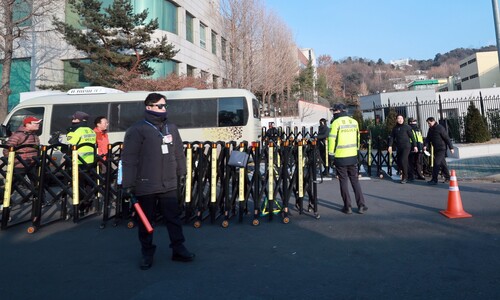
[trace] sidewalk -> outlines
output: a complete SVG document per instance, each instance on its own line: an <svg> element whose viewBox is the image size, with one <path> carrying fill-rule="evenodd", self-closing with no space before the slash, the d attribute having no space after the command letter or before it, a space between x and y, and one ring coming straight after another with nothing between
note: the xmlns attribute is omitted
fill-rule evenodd
<svg viewBox="0 0 500 300"><path fill-rule="evenodd" d="M489 156L479 157L460 159L447 159L449 169L455 169L457 173L457 178L469 180L467 179L485 180L497 182L500 181L500 155L493 156Z"/></svg>

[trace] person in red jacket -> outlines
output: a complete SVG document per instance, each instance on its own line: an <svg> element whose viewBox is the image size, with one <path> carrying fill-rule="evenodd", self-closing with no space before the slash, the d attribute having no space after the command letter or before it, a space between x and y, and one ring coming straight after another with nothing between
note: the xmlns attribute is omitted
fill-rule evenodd
<svg viewBox="0 0 500 300"><path fill-rule="evenodd" d="M109 125L107 118L104 116L100 116L95 119L94 124L95 125L94 129L93 129L96 134L97 149L97 153L99 156L103 156L105 160L108 151L108 147L109 141L107 130Z"/></svg>

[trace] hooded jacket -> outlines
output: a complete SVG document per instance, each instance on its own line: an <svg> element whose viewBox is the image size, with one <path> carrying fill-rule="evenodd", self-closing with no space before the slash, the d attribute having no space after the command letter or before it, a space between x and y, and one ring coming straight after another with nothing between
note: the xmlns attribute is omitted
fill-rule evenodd
<svg viewBox="0 0 500 300"><path fill-rule="evenodd" d="M134 194L138 196L161 193L176 190L178 177L186 175L186 159L183 150L183 143L176 125L169 123L165 117L156 116L146 111L144 119L135 123L127 130L125 135L122 156L123 176L123 180L122 184L124 188L134 188ZM168 153L163 153L162 149L163 141L163 137L170 134L172 138L171 143L167 143Z"/></svg>

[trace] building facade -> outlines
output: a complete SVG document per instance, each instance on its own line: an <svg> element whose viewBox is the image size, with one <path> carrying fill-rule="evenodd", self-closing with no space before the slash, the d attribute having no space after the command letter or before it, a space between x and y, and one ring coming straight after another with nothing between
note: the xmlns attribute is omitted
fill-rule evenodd
<svg viewBox="0 0 500 300"><path fill-rule="evenodd" d="M497 51L489 51L485 52L478 52L460 61L460 66L461 88L464 89L475 89L496 87L500 87L500 75L498 57Z"/></svg>
<svg viewBox="0 0 500 300"><path fill-rule="evenodd" d="M226 83L225 61L228 56L228 46L222 34L222 19L219 8L220 0L199 0L195 1L183 0L132 0L135 14L148 9L148 20L158 18L159 28L153 36L153 40L163 35L167 35L167 40L179 51L172 60L153 64L155 71L154 78L164 77L172 73L205 78L214 88L223 87ZM61 35L52 30L52 16L71 24L76 24L78 16L72 12L66 0L54 0L53 14L33 23L29 36L18 41L19 45L14 54L11 82L12 93L9 99L9 110L19 102L19 92L36 91L41 84L46 86L64 84L73 84L82 80L81 76L70 64L71 60L85 58L81 54L67 44ZM103 7L109 6L114 0L103 0Z"/></svg>

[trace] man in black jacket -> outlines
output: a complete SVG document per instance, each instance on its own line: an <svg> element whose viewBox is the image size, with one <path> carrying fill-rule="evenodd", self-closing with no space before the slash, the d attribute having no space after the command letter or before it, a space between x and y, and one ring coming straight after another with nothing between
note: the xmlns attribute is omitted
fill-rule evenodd
<svg viewBox="0 0 500 300"><path fill-rule="evenodd" d="M442 174L445 178L445 182L450 181L450 174L445 159L447 147L448 147L453 155L454 151L453 146L451 141L445 128L436 122L436 121L433 117L429 117L426 121L428 122L429 128L426 139L426 145L424 146L424 150L427 150L432 144L433 148L434 160L434 164L432 172L432 179L427 183L431 185L436 185L438 181L438 175L441 168L442 170Z"/></svg>
<svg viewBox="0 0 500 300"><path fill-rule="evenodd" d="M416 142L414 139L411 127L405 124L404 123L404 118L402 115L398 115L396 120L397 124L393 129L389 138L388 146L389 156L392 152L392 146L395 142L397 149L397 163L398 167L401 172L401 179L400 183L405 184L408 180L413 182L413 172L408 172L408 159L410 151L417 152Z"/></svg>
<svg viewBox="0 0 500 300"><path fill-rule="evenodd" d="M156 216L156 208L158 207L164 219L170 238L170 246L173 252L171 260L188 262L193 260L195 255L187 250L184 245L185 239L183 234L177 195L178 178L184 178L186 174L186 159L183 152L183 144L177 127L167 121L166 97L157 93L150 93L144 101L145 107L145 118L132 125L126 132L122 154L123 172L123 186L127 192L136 196L147 218L152 222ZM153 234L149 234L143 224L139 222L138 228L142 254L141 269L146 270L151 268L156 247L153 243Z"/></svg>

